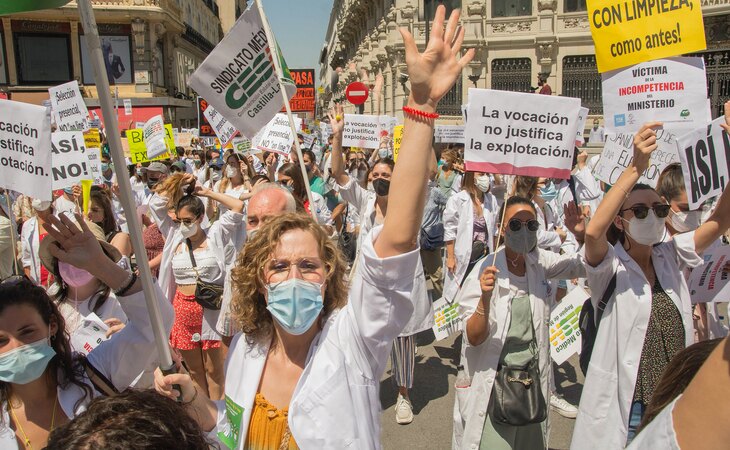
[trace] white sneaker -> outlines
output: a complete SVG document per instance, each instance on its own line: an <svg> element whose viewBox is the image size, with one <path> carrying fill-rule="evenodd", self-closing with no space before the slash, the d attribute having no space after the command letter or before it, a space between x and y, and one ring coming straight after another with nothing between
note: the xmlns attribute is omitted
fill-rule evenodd
<svg viewBox="0 0 730 450"><path fill-rule="evenodd" d="M568 402L564 399L559 397L553 393L551 393L550 398L550 404L551 408L557 412L562 416L566 418L574 419L577 417L578 409L573 405Z"/></svg>
<svg viewBox="0 0 730 450"><path fill-rule="evenodd" d="M399 393L395 409L396 413L396 422L399 424L410 424L413 420L413 415L411 401L400 394Z"/></svg>

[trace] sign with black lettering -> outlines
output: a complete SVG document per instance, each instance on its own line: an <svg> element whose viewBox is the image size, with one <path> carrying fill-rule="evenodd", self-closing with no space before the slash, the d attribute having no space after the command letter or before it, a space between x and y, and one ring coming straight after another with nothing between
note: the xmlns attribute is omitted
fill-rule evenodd
<svg viewBox="0 0 730 450"><path fill-rule="evenodd" d="M51 103L53 116L57 126L60 131L85 131L89 129L89 116L87 108L80 92L78 82L76 80L57 86L49 88L49 92Z"/></svg>
<svg viewBox="0 0 730 450"><path fill-rule="evenodd" d="M77 131L71 131L69 132L60 131L52 133L52 142L51 146L52 158L52 173L53 179L52 186L53 190L67 188L79 183L83 180L93 180L94 176L89 165L89 157L85 144L83 132Z"/></svg>
<svg viewBox="0 0 730 450"><path fill-rule="evenodd" d="M296 94L289 100L291 112L295 112L310 113L314 114L315 110L315 94L314 69L289 69L290 75L296 86ZM284 108L279 112L286 112Z"/></svg>

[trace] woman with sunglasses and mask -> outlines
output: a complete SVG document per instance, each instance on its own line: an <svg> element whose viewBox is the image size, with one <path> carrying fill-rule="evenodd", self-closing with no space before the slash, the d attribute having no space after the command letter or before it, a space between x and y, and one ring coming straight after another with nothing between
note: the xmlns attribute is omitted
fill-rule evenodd
<svg viewBox="0 0 730 450"><path fill-rule="evenodd" d="M131 273L115 264L103 250L97 238L79 215L76 215L78 226L66 217L49 219L46 229L55 242L49 249L50 254L60 262L87 272L114 291L129 320L125 328L100 344L85 358L71 350L62 314L43 288L24 278L14 278L0 284L0 400L2 408L0 424L0 446L3 450L40 449L45 447L50 432L85 410L86 406L93 397L127 389L139 374L157 365L158 356L154 341L154 336L140 281ZM159 293L158 302L165 333L172 327L173 312L169 302Z"/></svg>
<svg viewBox="0 0 730 450"><path fill-rule="evenodd" d="M633 437L661 373L674 355L694 341L690 295L682 271L702 264L701 254L730 227L730 193L724 192L714 213L693 232L676 234L672 239L664 242L667 231L665 223L671 208L652 188L637 183L641 174L647 169L652 152L657 148L655 130L662 123L646 123L635 135L633 160L605 196L587 227L584 247L588 284L591 288L594 310L604 296L608 299L595 340L595 346L588 368L572 442L572 448L623 448ZM618 238L612 246L607 233Z"/></svg>
<svg viewBox="0 0 730 450"><path fill-rule="evenodd" d="M245 237L243 214L243 202L230 196L200 186L193 174L171 175L159 188L150 201L150 211L165 240L159 279L159 284L172 302L176 315L170 339L172 347L179 350L197 384L210 399L222 399L224 350L221 345L221 337L215 329L220 310L205 308L196 301L196 284L200 281L224 287L224 296L230 295L226 280ZM205 197L226 206L226 212L206 231L202 226L205 211L203 201L198 197ZM168 215L168 208L174 205L174 216Z"/></svg>
<svg viewBox="0 0 730 450"><path fill-rule="evenodd" d="M517 449L531 450L548 448L547 423L548 398L552 375L548 324L552 303L551 280L568 279L584 276L585 270L579 254L562 255L539 248L537 211L532 201L522 197L510 197L501 208L499 217L504 216L500 242L504 242L493 255L487 255L466 278L455 300L461 305L461 313L465 320L465 332L460 362L471 384L457 386L454 413L454 449ZM496 379L504 368L525 367L531 364L539 373L539 386L535 385L529 389L539 389L539 400L545 417L534 416L532 423L507 423L495 413L494 403L502 401L494 393ZM581 235L582 227L574 227L575 233Z"/></svg>

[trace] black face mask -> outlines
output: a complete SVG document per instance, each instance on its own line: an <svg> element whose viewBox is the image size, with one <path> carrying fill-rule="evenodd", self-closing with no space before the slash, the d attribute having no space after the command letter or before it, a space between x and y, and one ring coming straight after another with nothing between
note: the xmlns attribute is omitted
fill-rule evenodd
<svg viewBox="0 0 730 450"><path fill-rule="evenodd" d="M378 178L372 181L374 192L379 196L387 196L389 192L390 180L382 179L383 178Z"/></svg>
<svg viewBox="0 0 730 450"><path fill-rule="evenodd" d="M148 188L153 189L159 181L159 179L154 179L150 178L147 180L147 184Z"/></svg>

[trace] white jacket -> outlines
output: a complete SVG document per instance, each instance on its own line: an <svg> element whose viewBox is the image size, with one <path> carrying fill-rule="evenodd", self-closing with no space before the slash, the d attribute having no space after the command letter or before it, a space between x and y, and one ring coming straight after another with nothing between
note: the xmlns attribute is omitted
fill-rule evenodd
<svg viewBox="0 0 730 450"><path fill-rule="evenodd" d="M499 271L497 283L490 300L488 337L479 346L470 346L464 332L461 362L471 379L471 387L456 389L452 445L454 449L475 449L479 448L498 364L510 324L511 310L509 272L503 247L497 250L495 265ZM550 279L569 279L584 276L585 271L582 259L579 254L561 255L537 248L525 256L526 272L535 335L537 343L542 392L548 402L552 377L552 363L549 347L549 325L551 306L550 300L553 295ZM491 264L495 256L488 255L478 263L466 279L456 299L460 305L460 315L468 320L474 312L481 296L479 277L484 268ZM546 425L544 443L548 442L548 429Z"/></svg>
<svg viewBox="0 0 730 450"><path fill-rule="evenodd" d="M142 372L154 370L158 365L159 356L156 349L155 340L144 296L144 291L118 299L128 319L127 326L94 349L87 357L90 364L112 383L117 390L121 392L128 388ZM80 387L70 383L64 388L58 385L58 401L66 416L71 419L86 410L90 398L76 407L76 402L83 397L84 393ZM0 424L0 448L4 450L18 450L15 432L9 427L10 421L7 405L2 404L2 420ZM171 305L158 289L158 303L165 332L168 336L175 316ZM90 381L85 378L83 380L92 390L94 396L98 395Z"/></svg>
<svg viewBox="0 0 730 450"><path fill-rule="evenodd" d="M393 342L413 314L412 279L401 274L413 273L420 262L418 250L387 258L378 258L369 238L363 246L360 256L360 269L350 283L348 305L330 315L321 333L313 340L304 370L297 384L289 406L288 423L293 437L301 449L381 449L380 437L381 409L379 395L379 386ZM262 344L251 343L244 335L238 334L232 342L226 362L225 400L218 402L219 408L217 434L222 441L230 440L232 448L243 449L251 417L254 402L269 349L269 339ZM376 236L380 229L375 229L372 235Z"/></svg>
<svg viewBox="0 0 730 450"><path fill-rule="evenodd" d="M642 271L621 245L610 246L603 261L596 267L586 266L588 283L592 290L592 301L595 307L602 297L614 273L617 274L615 290L609 301L603 314L585 381L570 449L622 449L626 444L630 411L637 378L640 360L651 311L652 291ZM694 337L691 300L682 270L687 267L695 267L702 264L702 259L696 254L694 246L694 232L675 235L672 240L655 246L652 251L652 260L658 280L681 314L685 333L685 345L692 345Z"/></svg>
<svg viewBox="0 0 730 450"><path fill-rule="evenodd" d="M451 274L444 263L443 271L444 277L443 298L450 302L457 294L460 284L464 277L471 255L473 239L474 207L470 195L467 191L462 191L448 198L443 214L444 232L444 242L454 241L454 252L456 263L455 272ZM496 197L490 193L485 193L483 197L483 215L485 219L488 234L487 241L490 254L494 252L494 239L496 235L499 210Z"/></svg>
<svg viewBox="0 0 730 450"><path fill-rule="evenodd" d="M39 237L39 233L38 220L37 216L33 216L23 223L21 231L22 267L30 267L30 279L40 285L40 268L41 264L38 253L40 244Z"/></svg>

